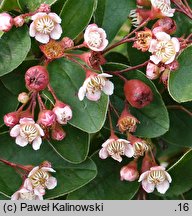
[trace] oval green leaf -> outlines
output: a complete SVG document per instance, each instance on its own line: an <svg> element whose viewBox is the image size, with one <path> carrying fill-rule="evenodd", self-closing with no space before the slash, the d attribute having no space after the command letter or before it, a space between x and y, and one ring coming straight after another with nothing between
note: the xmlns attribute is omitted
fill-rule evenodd
<svg viewBox="0 0 192 216"><path fill-rule="evenodd" d="M52 190L47 190L46 194L44 198L47 199L52 199L63 195L78 189L86 184L94 178L96 174L96 167L92 160L88 159L80 164L72 164L67 162L60 157L53 150L47 143L43 143L39 151L34 151L30 145L23 148L16 145L14 139L10 138L9 134L5 134L0 136L0 157L15 163L26 165L30 164L35 166L39 165L43 161L47 160L51 162L53 167L57 172L53 174L57 179L58 183L56 187ZM10 197L15 191L19 189L22 183L22 179L16 172L13 168L6 165L0 162L0 173L1 171L0 180L0 192Z"/></svg>
<svg viewBox="0 0 192 216"><path fill-rule="evenodd" d="M30 49L31 45L31 41L29 36L28 29L25 25L24 27L20 28L14 28L10 31L8 33L4 34L3 35L0 41L0 48L1 46L0 53L0 58L1 62L0 67L0 76L2 76L10 72L20 65L25 59Z"/></svg>
<svg viewBox="0 0 192 216"><path fill-rule="evenodd" d="M121 200L125 200L132 199L138 190L139 188L139 184L137 181L133 182L121 181L120 178L120 170L123 165L126 165L123 163L119 163L110 158L109 158L105 160L101 160L98 156L98 152L91 157L96 164L97 165L98 173L95 179L85 186L78 190L70 194L69 195L67 199L70 200Z"/></svg>
<svg viewBox="0 0 192 216"><path fill-rule="evenodd" d="M57 1L58 0L17 0L20 7L23 11L34 11L39 8L40 5L44 3L51 5Z"/></svg>
<svg viewBox="0 0 192 216"><path fill-rule="evenodd" d="M15 10L19 8L18 4L16 0L2 0L0 6L0 10L4 11L8 11Z"/></svg>
<svg viewBox="0 0 192 216"><path fill-rule="evenodd" d="M99 101L95 102L84 99L83 101L79 101L77 94L79 89L82 85L84 81L85 77L85 73L80 66L72 62L68 61L64 59L60 59L51 63L48 68L50 76L50 81L59 99L70 105L73 111L73 117L69 123L74 126L88 133L95 133L101 129L105 121L108 104L108 96L103 94Z"/></svg>
<svg viewBox="0 0 192 216"><path fill-rule="evenodd" d="M62 23L61 23L63 30L63 36L66 36L71 38L74 39L81 33L91 20L94 10L95 10L97 1L95 0L86 0L86 4L84 0L67 0L64 5L61 11L60 16L62 20Z"/></svg>
<svg viewBox="0 0 192 216"><path fill-rule="evenodd" d="M50 140L49 143L54 149L57 153L67 161L73 163L79 163L83 162L86 158L88 153L90 140L88 134L78 129L71 126L66 126L64 129L67 135L62 141L56 141Z"/></svg>
<svg viewBox="0 0 192 216"><path fill-rule="evenodd" d="M192 77L192 69L191 65L192 53L192 46L190 46L181 53L177 60L178 60L179 64L179 67L177 71L171 72L169 80L169 84L168 89L170 94L174 100L180 103L182 102L191 101L192 99L192 87L191 83Z"/></svg>
<svg viewBox="0 0 192 216"><path fill-rule="evenodd" d="M169 131L161 137L170 143L183 147L192 147L192 135L191 131L192 125L192 117L188 114L181 110L169 110L170 123L170 127Z"/></svg>
<svg viewBox="0 0 192 216"><path fill-rule="evenodd" d="M169 196L178 195L182 194L186 192L192 188L192 174L191 170L192 164L192 150L190 150L179 159L168 171L172 178L172 182L169 189L166 193L165 196Z"/></svg>
<svg viewBox="0 0 192 216"><path fill-rule="evenodd" d="M125 76L128 80L133 79L138 79L142 81L148 85L151 89L153 93L154 98L152 102L147 106L141 109L138 109L131 107L131 112L140 122L141 123L137 125L137 128L135 134L136 135L141 137L152 138L160 136L167 132L169 128L169 119L167 110L161 96L152 81L147 78L142 72L134 70L135 71L130 71L126 73L124 73ZM113 81L114 79L115 90L114 94L111 98L111 100L115 108L119 108L120 113L123 109L124 104L123 102L125 98L123 88L124 84L122 80L121 80L114 76ZM110 70L113 71L124 69L128 66L121 64L110 63L106 65L104 69L108 71Z"/></svg>
<svg viewBox="0 0 192 216"><path fill-rule="evenodd" d="M128 0L130 1L124 0L120 0L116 1L112 0L98 0L98 4L97 9L95 13L95 19L96 23L106 31L107 35L107 39L108 39L110 43L114 38L125 21L126 21L131 10L136 8L136 4L135 0Z"/></svg>

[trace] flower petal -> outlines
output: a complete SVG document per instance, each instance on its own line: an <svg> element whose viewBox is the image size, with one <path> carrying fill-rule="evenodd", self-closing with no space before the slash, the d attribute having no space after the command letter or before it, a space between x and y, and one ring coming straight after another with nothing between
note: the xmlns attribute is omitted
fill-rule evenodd
<svg viewBox="0 0 192 216"><path fill-rule="evenodd" d="M44 44L48 43L49 41L49 35L44 34L37 32L35 36L35 39L40 42Z"/></svg>
<svg viewBox="0 0 192 216"><path fill-rule="evenodd" d="M49 167L42 167L41 170L48 172L57 172L55 170Z"/></svg>
<svg viewBox="0 0 192 216"><path fill-rule="evenodd" d="M162 60L159 58L155 55L151 55L150 58L150 60L156 64L157 64Z"/></svg>
<svg viewBox="0 0 192 216"><path fill-rule="evenodd" d="M126 156L130 158L134 155L134 150L132 146L133 145L128 144L126 145L125 146L125 153L124 151L125 156Z"/></svg>
<svg viewBox="0 0 192 216"><path fill-rule="evenodd" d="M35 20L46 15L47 15L47 14L43 12L39 12L39 13L34 14L36 15L31 16L31 20Z"/></svg>
<svg viewBox="0 0 192 216"><path fill-rule="evenodd" d="M179 52L180 48L180 44L177 38L174 37L170 40L173 42L174 46L176 52Z"/></svg>
<svg viewBox="0 0 192 216"><path fill-rule="evenodd" d="M34 167L30 172L29 171L28 177L32 176L39 168L39 166Z"/></svg>
<svg viewBox="0 0 192 216"><path fill-rule="evenodd" d="M146 171L142 173L139 178L138 182L140 182L144 180L146 178L150 171Z"/></svg>
<svg viewBox="0 0 192 216"><path fill-rule="evenodd" d="M52 32L50 33L50 37L55 40L59 39L60 38L62 33L62 29L60 25L61 24L57 24Z"/></svg>
<svg viewBox="0 0 192 216"><path fill-rule="evenodd" d="M105 159L109 156L108 152L106 148L102 148L99 152L99 156L101 159Z"/></svg>
<svg viewBox="0 0 192 216"><path fill-rule="evenodd" d="M35 25L33 21L30 25L29 32L29 34L31 37L35 37L36 31Z"/></svg>
<svg viewBox="0 0 192 216"><path fill-rule="evenodd" d="M155 184L150 183L149 184L147 180L143 180L142 182L142 186L144 190L148 193L152 193L153 192L155 188Z"/></svg>
<svg viewBox="0 0 192 216"><path fill-rule="evenodd" d="M84 98L86 93L86 89L84 87L83 85L82 88L81 86L78 92L78 97L81 102Z"/></svg>
<svg viewBox="0 0 192 216"><path fill-rule="evenodd" d="M155 35L158 40L163 41L167 41L171 40L171 39L170 35L164 32L157 32Z"/></svg>
<svg viewBox="0 0 192 216"><path fill-rule="evenodd" d="M97 91L93 93L91 92L87 92L86 95L87 98L92 101L98 101L100 99L101 95L101 91Z"/></svg>
<svg viewBox="0 0 192 216"><path fill-rule="evenodd" d="M56 13L49 13L48 16L52 18L56 23L61 23L62 20L61 19Z"/></svg>
<svg viewBox="0 0 192 216"><path fill-rule="evenodd" d="M114 90L114 85L111 81L107 80L105 83L105 85L102 89L103 92L107 95L112 95Z"/></svg>
<svg viewBox="0 0 192 216"><path fill-rule="evenodd" d="M26 146L28 144L28 140L26 140L26 139L19 135L20 136L17 136L15 141L17 145L18 145L22 147Z"/></svg>
<svg viewBox="0 0 192 216"><path fill-rule="evenodd" d="M18 124L16 125L11 129L10 134L11 137L17 137L20 133L20 125Z"/></svg>
<svg viewBox="0 0 192 216"><path fill-rule="evenodd" d="M102 147L107 147L108 144L114 141L114 139L107 139L102 145Z"/></svg>
<svg viewBox="0 0 192 216"><path fill-rule="evenodd" d="M169 186L169 182L166 180L164 181L160 184L156 186L158 192L162 194L163 194L168 190Z"/></svg>
<svg viewBox="0 0 192 216"><path fill-rule="evenodd" d="M32 119L34 118L29 118L23 117L25 118L21 118L19 122L21 124L25 124L30 123L28 124L33 124L36 122Z"/></svg>
<svg viewBox="0 0 192 216"><path fill-rule="evenodd" d="M37 124L35 124L35 125L39 132L41 136L44 136L45 134L42 128Z"/></svg>
<svg viewBox="0 0 192 216"><path fill-rule="evenodd" d="M56 178L51 176L52 177L49 177L48 181L46 183L47 189L52 189L56 187L57 185L57 179Z"/></svg>
<svg viewBox="0 0 192 216"><path fill-rule="evenodd" d="M42 140L40 136L36 138L35 138L32 144L33 149L35 150L39 150L42 143Z"/></svg>
<svg viewBox="0 0 192 216"><path fill-rule="evenodd" d="M122 158L120 154L115 154L111 155L112 158L117 161L120 162L122 161Z"/></svg>
<svg viewBox="0 0 192 216"><path fill-rule="evenodd" d="M169 183L173 182L172 181L172 179L169 173L165 171L165 174Z"/></svg>

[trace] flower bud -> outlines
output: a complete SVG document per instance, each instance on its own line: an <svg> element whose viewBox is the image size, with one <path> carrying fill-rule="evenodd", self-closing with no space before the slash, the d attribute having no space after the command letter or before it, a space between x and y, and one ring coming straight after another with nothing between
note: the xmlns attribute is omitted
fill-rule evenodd
<svg viewBox="0 0 192 216"><path fill-rule="evenodd" d="M168 17L164 17L166 18L158 19L158 21L153 25L152 30L154 34L158 32L158 31L161 32L165 32L170 35L175 33L177 26L176 27L176 22L172 19Z"/></svg>
<svg viewBox="0 0 192 216"><path fill-rule="evenodd" d="M39 91L44 90L47 86L49 82L49 76L48 72L45 67L41 66L37 65L39 66L34 66L28 69L25 75L25 81L27 89L31 91Z"/></svg>
<svg viewBox="0 0 192 216"><path fill-rule="evenodd" d="M13 19L14 23L14 24L16 27L20 27L24 25L25 21L25 20L21 15L19 16L18 16Z"/></svg>
<svg viewBox="0 0 192 216"><path fill-rule="evenodd" d="M6 114L4 117L4 122L6 126L11 127L15 126L19 121L19 116L18 112L13 112Z"/></svg>
<svg viewBox="0 0 192 216"><path fill-rule="evenodd" d="M66 135L66 133L63 129L59 124L56 124L56 127L52 130L51 134L51 138L54 140L60 141L64 139Z"/></svg>
<svg viewBox="0 0 192 216"><path fill-rule="evenodd" d="M128 131L129 132L135 132L136 128L136 124L139 123L140 123L137 118L134 117L128 110L128 109L126 105L118 120L118 124L117 124L119 128L119 131L122 132Z"/></svg>
<svg viewBox="0 0 192 216"><path fill-rule="evenodd" d="M50 13L51 12L51 8L49 4L42 3L44 4L41 4L37 11L38 12Z"/></svg>
<svg viewBox="0 0 192 216"><path fill-rule="evenodd" d="M146 75L148 79L153 80L158 78L160 74L160 68L156 65L152 63L149 62L146 69Z"/></svg>
<svg viewBox="0 0 192 216"><path fill-rule="evenodd" d="M18 101L23 104L25 104L29 101L29 97L27 93L25 92L23 92L19 94L18 97Z"/></svg>
<svg viewBox="0 0 192 216"><path fill-rule="evenodd" d="M66 104L60 101L57 101L53 110L54 114L55 112L57 122L60 124L65 125L63 124L67 124L67 123L72 117L72 111L69 105Z"/></svg>
<svg viewBox="0 0 192 216"><path fill-rule="evenodd" d="M163 83L166 88L168 84L169 74L170 76L170 70L168 69L166 69L162 74L160 79L162 83Z"/></svg>
<svg viewBox="0 0 192 216"><path fill-rule="evenodd" d="M6 32L10 31L12 27L14 22L13 23L13 18L7 13L3 12L5 13L0 13L0 31L2 31Z"/></svg>
<svg viewBox="0 0 192 216"><path fill-rule="evenodd" d="M39 167L45 167L52 168L52 164L48 161L43 161L40 165Z"/></svg>
<svg viewBox="0 0 192 216"><path fill-rule="evenodd" d="M54 124L55 120L56 120L56 116L54 112L51 110L44 110L40 112L38 118L38 123L46 127L48 127Z"/></svg>
<svg viewBox="0 0 192 216"><path fill-rule="evenodd" d="M153 98L153 93L150 87L140 80L136 79L132 79L125 82L124 89L124 93L127 100L131 105L132 106L139 109L144 107L148 105L152 102Z"/></svg>
<svg viewBox="0 0 192 216"><path fill-rule="evenodd" d="M120 175L121 181L126 180L126 181L130 181L131 182L136 180L137 178L138 180L139 174L137 169L137 165L136 161L133 161L131 162L125 166L122 167L120 171Z"/></svg>
<svg viewBox="0 0 192 216"><path fill-rule="evenodd" d="M68 37L64 37L60 42L63 48L64 49L68 49L74 46L74 44L73 40Z"/></svg>

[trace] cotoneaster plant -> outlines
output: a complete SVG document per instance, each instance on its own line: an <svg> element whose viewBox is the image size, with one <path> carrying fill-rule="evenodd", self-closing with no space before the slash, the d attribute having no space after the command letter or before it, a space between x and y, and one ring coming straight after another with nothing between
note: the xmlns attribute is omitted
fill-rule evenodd
<svg viewBox="0 0 192 216"><path fill-rule="evenodd" d="M152 0L106 1L88 0L85 5L84 0L75 1L43 0L26 1L20 0L13 4L7 0L1 1L0 26L1 36L0 45L1 49L0 54L1 63L0 70L0 174L0 198L17 200L70 199L163 199L177 199L184 198L191 199L192 181L192 138L191 134L192 120L192 91L191 82L192 36L190 32L192 15L192 2L183 0Z"/></svg>

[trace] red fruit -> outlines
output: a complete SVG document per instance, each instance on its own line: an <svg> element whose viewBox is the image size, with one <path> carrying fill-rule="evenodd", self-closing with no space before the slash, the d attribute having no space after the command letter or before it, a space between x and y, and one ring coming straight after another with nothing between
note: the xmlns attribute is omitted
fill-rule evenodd
<svg viewBox="0 0 192 216"><path fill-rule="evenodd" d="M131 79L133 80L126 81L125 85L124 86L124 93L127 100L131 105L132 106L138 108L142 108L146 106L152 102L153 98L153 94L151 88L145 84L145 83L141 81L136 79Z"/></svg>
<svg viewBox="0 0 192 216"><path fill-rule="evenodd" d="M39 91L44 90L47 86L49 82L49 76L48 72L45 67L41 66L34 66L30 68L29 68L26 73L25 76L25 81L27 89L31 91Z"/></svg>

